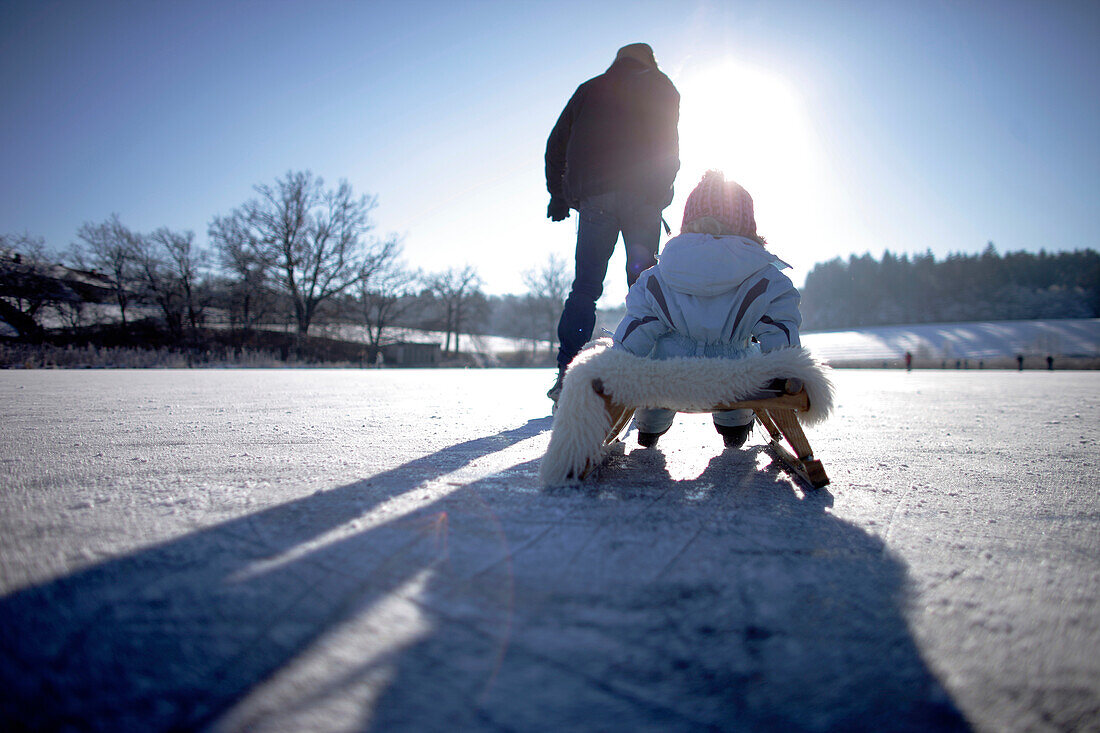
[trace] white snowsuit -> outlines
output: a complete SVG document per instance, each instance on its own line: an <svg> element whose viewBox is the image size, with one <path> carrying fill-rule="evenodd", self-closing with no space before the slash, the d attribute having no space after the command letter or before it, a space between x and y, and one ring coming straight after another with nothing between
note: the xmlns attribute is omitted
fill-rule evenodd
<svg viewBox="0 0 1100 733"><path fill-rule="evenodd" d="M690 356L737 358L757 349L766 352L782 347L799 346L800 296L790 279L779 270L790 266L749 238L688 233L671 238L658 258L658 264L642 273L625 298L627 311L614 336L615 347L642 356L659 359ZM671 425L675 412L659 408L638 410L635 418L639 431L661 433ZM730 426L747 424L753 415L748 409L713 414L716 425Z"/></svg>

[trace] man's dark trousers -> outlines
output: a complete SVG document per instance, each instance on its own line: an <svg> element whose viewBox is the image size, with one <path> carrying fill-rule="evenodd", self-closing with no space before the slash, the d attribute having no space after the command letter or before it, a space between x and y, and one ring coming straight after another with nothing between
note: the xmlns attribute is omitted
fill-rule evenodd
<svg viewBox="0 0 1100 733"><path fill-rule="evenodd" d="M557 360L560 368L565 368L592 336L596 318L596 302L602 293L608 262L613 253L621 231L627 254L627 285L633 285L641 272L655 264L660 234L661 211L660 206L644 202L640 196L625 192L610 192L582 200L579 209L579 220L575 262L575 277L558 325L559 351Z"/></svg>

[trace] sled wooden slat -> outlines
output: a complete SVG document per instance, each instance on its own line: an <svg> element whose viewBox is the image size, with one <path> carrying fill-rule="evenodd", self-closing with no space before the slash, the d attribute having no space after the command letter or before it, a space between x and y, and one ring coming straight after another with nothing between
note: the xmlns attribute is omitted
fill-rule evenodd
<svg viewBox="0 0 1100 733"><path fill-rule="evenodd" d="M757 409L774 410L779 409L805 411L809 409L809 399L804 390L794 394L786 394L775 397L721 404L705 411L709 412L717 410L722 411L740 409Z"/></svg>
<svg viewBox="0 0 1100 733"><path fill-rule="evenodd" d="M814 459L811 447L794 411L786 409L767 410L767 415L794 451L793 455L787 452L778 441L775 433L769 430L772 437L771 443L782 460L794 471L814 488L820 488L828 484L829 480L820 461Z"/></svg>
<svg viewBox="0 0 1100 733"><path fill-rule="evenodd" d="M739 409L752 409L770 438L770 446L779 458L799 477L815 489L825 486L829 481L822 463L814 458L809 442L797 417L797 412L808 410L810 406L809 397L803 388L796 393L729 403L723 403L699 412L725 411ZM597 379L592 382L592 389L603 398L610 426L604 445L612 444L627 426L637 407L627 406L615 402L613 396L606 391L601 380ZM582 478L596 468L592 465L586 465ZM790 451L782 444L783 439L790 447Z"/></svg>
<svg viewBox="0 0 1100 733"><path fill-rule="evenodd" d="M636 408L622 405L614 402L610 395L605 393L601 380L597 379L592 382L592 389L602 397L607 415L609 419L609 429L603 441L605 447L615 442L624 429L628 426ZM587 462L579 477L583 481L597 466L591 462Z"/></svg>
<svg viewBox="0 0 1100 733"><path fill-rule="evenodd" d="M769 410L769 415L773 420L776 426L790 444L799 460L804 460L812 457L812 452L807 439L793 411L789 410Z"/></svg>
<svg viewBox="0 0 1100 733"><path fill-rule="evenodd" d="M604 441L604 445L608 445L615 441L629 423L636 409L622 406L612 402L607 396L604 399L607 406L607 411L611 421L611 425L607 436Z"/></svg>
<svg viewBox="0 0 1100 733"><path fill-rule="evenodd" d="M755 412L757 417L773 442L781 441L783 437L766 409L757 409Z"/></svg>

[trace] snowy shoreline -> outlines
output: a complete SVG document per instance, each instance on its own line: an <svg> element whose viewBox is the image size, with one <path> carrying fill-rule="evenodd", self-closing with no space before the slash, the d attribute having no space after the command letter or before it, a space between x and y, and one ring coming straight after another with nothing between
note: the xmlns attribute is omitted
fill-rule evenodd
<svg viewBox="0 0 1100 733"><path fill-rule="evenodd" d="M1100 369L1100 319L1066 319L905 325L804 333L801 341L819 358L837 368L904 368L906 352L913 355L912 367L919 369L1018 369L1021 355L1024 369ZM245 351L232 360L200 358L178 351L128 348L62 347L0 342L0 368L359 368L365 365L353 362L311 363L287 363L265 353ZM462 335L464 349L459 356L432 366L440 368L554 367L554 354L543 341L534 346L530 340L484 335ZM399 328L398 338L417 343L443 343L443 334ZM350 327L334 325L318 329L318 335L357 341L357 334L349 331Z"/></svg>

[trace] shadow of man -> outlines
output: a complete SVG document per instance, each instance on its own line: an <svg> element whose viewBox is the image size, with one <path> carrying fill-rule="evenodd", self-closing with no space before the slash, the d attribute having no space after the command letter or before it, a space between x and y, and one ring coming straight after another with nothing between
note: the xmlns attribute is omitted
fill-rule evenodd
<svg viewBox="0 0 1100 733"><path fill-rule="evenodd" d="M906 568L876 537L828 513L834 497L826 490L805 494L795 489L776 460L762 470L764 447L721 453L694 480L672 481L660 451L636 451L613 459L594 485L542 492L534 510L510 503L507 487L470 485L464 495L480 497L466 517L458 506L449 511L449 572L424 588L418 604L431 616L431 630L396 658L396 671L363 727L372 729L665 730L968 730L968 725L923 660L906 622ZM507 557L493 565L480 553L460 549L487 511L512 540Z"/></svg>
<svg viewBox="0 0 1100 733"><path fill-rule="evenodd" d="M0 729L154 730L192 729L210 722L355 609L376 601L392 589L388 581L415 564L416 545L433 547L439 532L402 518L427 491L421 487L469 464L550 429L549 417L532 420L520 427L457 444L360 481L256 512L0 598ZM371 543L349 545L347 539L363 533L363 520L373 512L384 515L369 532Z"/></svg>
<svg viewBox="0 0 1100 733"><path fill-rule="evenodd" d="M534 490L536 461L526 461L416 504L425 484L548 428L545 419L500 434L462 443L371 478L244 517L0 599L0 711L7 722L33 729L364 729L681 730L707 728L750 730L964 729L966 724L921 658L905 619L905 570L877 538L829 514L829 493L802 494L773 466L757 471L758 450L721 453L695 480L671 481L662 454L638 451L616 458L597 483L572 492Z"/></svg>

